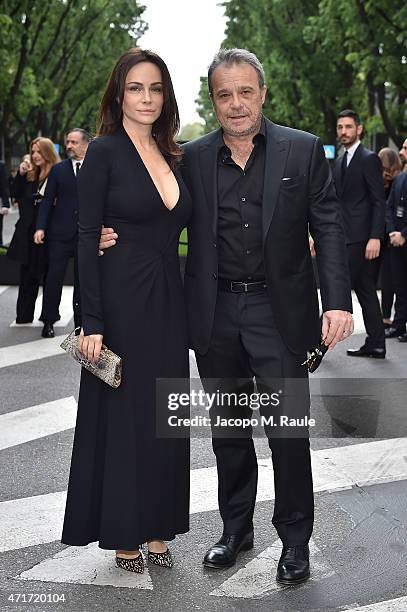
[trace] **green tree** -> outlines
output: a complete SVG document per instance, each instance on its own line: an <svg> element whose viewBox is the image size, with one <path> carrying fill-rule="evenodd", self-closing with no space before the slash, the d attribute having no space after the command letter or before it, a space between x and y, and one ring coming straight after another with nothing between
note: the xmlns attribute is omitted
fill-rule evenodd
<svg viewBox="0 0 407 612"><path fill-rule="evenodd" d="M178 140L183 141L189 141L197 138L203 134L203 125L198 122L187 124L182 127L180 132L178 136Z"/></svg>
<svg viewBox="0 0 407 612"><path fill-rule="evenodd" d="M230 0L224 3L227 20L226 37L221 46L248 48L261 59L265 69L268 88L265 111L274 121L316 133L327 142L335 142L335 127L337 111L345 107L353 107L359 111L371 130L385 130L398 145L406 134L405 87L406 52L403 25L407 20L407 7L394 0L253 0ZM202 84L198 100L198 112L211 128L213 121Z"/></svg>
<svg viewBox="0 0 407 612"><path fill-rule="evenodd" d="M203 132L206 133L216 129L218 125L217 119L213 109L212 103L209 95L207 81L207 77L201 77L200 82L200 88L197 99L195 101L197 105L197 111L200 117L204 120L205 124L203 127Z"/></svg>
<svg viewBox="0 0 407 612"><path fill-rule="evenodd" d="M39 134L50 137L56 142L62 142L64 131L73 125L83 126L94 132L96 113L104 85L115 61L124 50L137 44L137 40L145 31L146 25L141 18L144 8L135 1L117 0L90 0L84 3L77 0L3 0L0 10L0 24L2 28L2 36L0 52L0 136L4 145L5 159L9 161L13 148L20 146L26 149L29 141Z"/></svg>

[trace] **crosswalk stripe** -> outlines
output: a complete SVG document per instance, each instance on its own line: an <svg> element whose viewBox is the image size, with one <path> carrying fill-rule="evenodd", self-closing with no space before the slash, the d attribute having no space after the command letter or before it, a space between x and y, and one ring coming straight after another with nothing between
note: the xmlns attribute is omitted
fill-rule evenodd
<svg viewBox="0 0 407 612"><path fill-rule="evenodd" d="M6 501L0 503L0 553L11 550L52 542L60 539L61 533L62 519L64 512L66 496L66 491L53 493Z"/></svg>
<svg viewBox="0 0 407 612"><path fill-rule="evenodd" d="M361 486L407 479L407 463L405 459L407 452L407 438L400 438L345 446L340 448L319 450L312 453L314 488L316 492L330 492L350 488L355 485ZM0 502L0 552L22 548L32 545L55 541L60 538L66 491ZM194 514L217 510L217 484L216 467L191 469L191 500L190 513ZM260 459L259 464L259 479L257 501L274 500L273 474L270 460Z"/></svg>
<svg viewBox="0 0 407 612"><path fill-rule="evenodd" d="M59 552L50 558L15 577L20 580L32 580L46 582L58 582L120 587L153 590L152 581L146 566L143 574L137 575L137 580L131 572L116 568L112 562L114 554L112 550L101 550L96 542L85 547L69 547Z"/></svg>
<svg viewBox="0 0 407 612"><path fill-rule="evenodd" d="M230 597L246 599L256 599L281 588L274 579L279 558L281 554L281 543L277 540L275 543L263 551L254 559L247 563L244 567L240 569L218 587L211 592L210 595L220 597ZM312 538L309 544L312 569L311 581L316 580L320 580L330 577L335 573L328 561L324 559L321 552L316 545Z"/></svg>
<svg viewBox="0 0 407 612"><path fill-rule="evenodd" d="M399 438L318 450L311 453L314 488L315 492L344 490L356 485L360 486L407 479L407 464L404 458L407 453L407 438ZM210 467L191 471L191 513L197 513L218 509L217 490L217 479L216 468ZM271 459L258 459L259 477L257 495L257 502L274 499L274 483Z"/></svg>
<svg viewBox="0 0 407 612"><path fill-rule="evenodd" d="M54 327L66 327L69 323L73 316L72 302L73 298L73 286L64 286L63 288L59 310L61 319L54 323ZM10 324L10 327L42 327L44 323L38 320L41 314L42 306L42 289L40 289L35 306L34 319L32 323L22 324L17 324L15 320Z"/></svg>
<svg viewBox="0 0 407 612"><path fill-rule="evenodd" d="M407 609L407 595L399 598L394 599L375 603L355 608L347 608L342 610L349 612L405 612Z"/></svg>
<svg viewBox="0 0 407 612"><path fill-rule="evenodd" d="M0 348L0 368L12 366L41 359L64 354L64 350L59 347L64 337L63 335L48 339L41 339L29 342L4 347Z"/></svg>
<svg viewBox="0 0 407 612"><path fill-rule="evenodd" d="M60 347L60 345L65 336L59 335L51 339L41 339L29 342L12 345L0 348L0 369L6 367L17 365L41 359L60 355L65 353ZM190 356L191 370L197 378L198 375L193 351L189 351Z"/></svg>
<svg viewBox="0 0 407 612"><path fill-rule="evenodd" d="M75 398L71 396L68 397L34 406L0 415L0 450L24 443L63 431L74 427L75 423L77 406Z"/></svg>
<svg viewBox="0 0 407 612"><path fill-rule="evenodd" d="M0 295L6 291L9 287L10 286L0 285Z"/></svg>

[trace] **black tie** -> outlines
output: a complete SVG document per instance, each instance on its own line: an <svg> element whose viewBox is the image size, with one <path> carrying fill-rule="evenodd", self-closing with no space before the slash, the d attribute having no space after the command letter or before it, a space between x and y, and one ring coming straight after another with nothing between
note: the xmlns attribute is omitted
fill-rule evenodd
<svg viewBox="0 0 407 612"><path fill-rule="evenodd" d="M347 165L348 151L345 151L345 152L343 156L341 170L342 182L343 182L347 168Z"/></svg>
<svg viewBox="0 0 407 612"><path fill-rule="evenodd" d="M81 165L79 162L76 162L75 167L75 176L77 177L79 173Z"/></svg>

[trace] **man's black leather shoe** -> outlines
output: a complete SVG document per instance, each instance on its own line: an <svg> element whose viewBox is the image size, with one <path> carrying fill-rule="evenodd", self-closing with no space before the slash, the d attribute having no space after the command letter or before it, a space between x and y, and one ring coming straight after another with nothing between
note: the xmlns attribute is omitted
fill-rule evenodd
<svg viewBox="0 0 407 612"><path fill-rule="evenodd" d="M398 341L403 343L407 343L407 332L403 334L398 337Z"/></svg>
<svg viewBox="0 0 407 612"><path fill-rule="evenodd" d="M46 322L45 321L44 326L42 332L42 337L45 338L53 338L55 334L54 335L54 331L53 324Z"/></svg>
<svg viewBox="0 0 407 612"><path fill-rule="evenodd" d="M367 349L364 345L358 349L347 349L347 356L364 357L371 357L379 359L384 359L387 351L383 348L379 348Z"/></svg>
<svg viewBox="0 0 407 612"><path fill-rule="evenodd" d="M386 329L385 330L385 337L388 338L395 338L400 336L404 334L406 329L402 328L397 328L392 326Z"/></svg>
<svg viewBox="0 0 407 612"><path fill-rule="evenodd" d="M239 552L245 550L249 550L253 548L254 535L252 531L244 535L240 534L223 535L217 543L209 549L204 558L203 562L204 566L217 569L221 569L230 567L235 564Z"/></svg>
<svg viewBox="0 0 407 612"><path fill-rule="evenodd" d="M306 581L310 577L309 554L309 549L308 545L297 545L299 546L288 547L284 547L278 564L276 578L278 583L286 585L295 585Z"/></svg>

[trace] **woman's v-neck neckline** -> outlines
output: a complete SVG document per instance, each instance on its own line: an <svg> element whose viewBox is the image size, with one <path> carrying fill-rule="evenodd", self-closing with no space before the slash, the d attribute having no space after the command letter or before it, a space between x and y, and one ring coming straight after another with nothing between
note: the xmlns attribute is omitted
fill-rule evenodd
<svg viewBox="0 0 407 612"><path fill-rule="evenodd" d="M168 212L172 212L178 205L180 201L181 195L181 191L179 183L174 172L170 168L170 171L173 175L178 187L179 194L176 203L170 208L166 205L160 192L147 167L141 155L133 141L130 136L127 132L123 124L122 125L122 130L129 142L136 152L145 170L160 199L162 204Z"/></svg>

